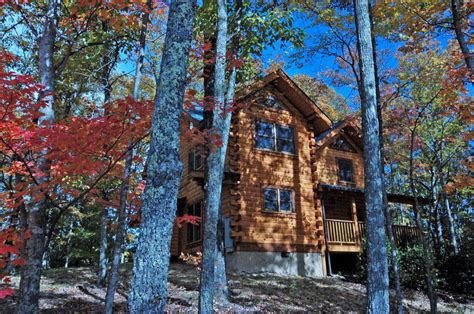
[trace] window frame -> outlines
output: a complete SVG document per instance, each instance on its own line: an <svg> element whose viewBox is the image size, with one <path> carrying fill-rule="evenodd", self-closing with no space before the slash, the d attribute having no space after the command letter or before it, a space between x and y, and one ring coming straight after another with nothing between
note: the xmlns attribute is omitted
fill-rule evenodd
<svg viewBox="0 0 474 314"><path fill-rule="evenodd" d="M337 172L338 177L338 181L340 182L352 184L355 184L354 165L354 163L352 159L344 158L336 158L337 165L338 169L338 174ZM351 181L345 180L341 178L341 162L347 162L350 164L352 172L351 175Z"/></svg>
<svg viewBox="0 0 474 314"><path fill-rule="evenodd" d="M204 149L202 145L195 145L190 151L188 155L188 158L189 172L196 171L200 171L204 170ZM199 150L200 159L201 159L200 165L197 169L196 167L196 154ZM192 160L191 158L192 155Z"/></svg>
<svg viewBox="0 0 474 314"><path fill-rule="evenodd" d="M262 211L265 213L269 213L290 214L294 214L295 212L295 194L293 189L288 187L274 186L266 186L262 188ZM267 190L276 190L277 192L277 204L277 210L273 210L265 208L265 191ZM285 210L281 210L281 191L286 191L290 192L290 202L291 210L289 211Z"/></svg>
<svg viewBox="0 0 474 314"><path fill-rule="evenodd" d="M203 218L203 200L196 202L187 206L186 209L186 214L194 216L198 215L195 215L196 209L195 211L195 206L199 205L200 209L200 213L199 217L201 218L201 223L200 223L196 225L189 222L186 222L186 245L189 245L197 243L202 241L203 239L202 216ZM194 232L195 228L199 228L199 235L198 239L194 239ZM192 239L190 242L189 237L189 232L190 228L192 231ZM191 207L193 212L191 215L190 211Z"/></svg>
<svg viewBox="0 0 474 314"><path fill-rule="evenodd" d="M263 120L254 120L254 149L261 151L276 153L281 154L285 154L293 156L297 156L297 152L295 136L295 128L293 125L274 123L276 122L270 122ZM266 148L262 148L257 146L259 136L257 133L257 124L259 123L266 124L271 126L272 130L272 135L273 149ZM277 134L277 127L283 128L290 129L292 133L293 152L286 151L282 151L278 150L278 146L279 142L284 141L290 141L287 139L278 139ZM267 135L263 137L269 138Z"/></svg>

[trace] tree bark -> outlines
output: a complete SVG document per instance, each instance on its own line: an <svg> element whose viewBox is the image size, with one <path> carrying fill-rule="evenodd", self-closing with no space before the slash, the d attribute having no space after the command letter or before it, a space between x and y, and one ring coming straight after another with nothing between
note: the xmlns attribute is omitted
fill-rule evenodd
<svg viewBox="0 0 474 314"><path fill-rule="evenodd" d="M105 308L105 314L111 314L113 310L114 298L116 288L119 277L119 271L120 261L126 230L126 214L127 200L129 188L129 177L131 172L133 153L132 147L128 147L125 162L125 166L123 178L120 189L119 204L117 222L117 229L113 252L112 255L112 266L110 271L109 280L106 293Z"/></svg>
<svg viewBox="0 0 474 314"><path fill-rule="evenodd" d="M175 221L179 186L182 173L182 163L180 159L180 135L181 125L180 121L182 113L187 74L188 58L192 37L195 8L196 4L194 0L177 0L170 3L170 7L160 73L157 86L152 121L152 132L147 164L147 181L143 199L140 232L137 243L137 250L134 257L132 284L130 289L128 305L131 313L163 313L167 302L167 281L170 253L170 247L173 225Z"/></svg>
<svg viewBox="0 0 474 314"><path fill-rule="evenodd" d="M367 269L368 274L367 295L367 312L372 313L389 313L388 267L385 237L385 226L383 206L383 185L381 151L381 146L379 132L379 121L377 111L375 72L368 1L364 0L359 0L354 2L360 64L362 87L361 93L364 148L365 192L367 231L367 258L368 262Z"/></svg>
<svg viewBox="0 0 474 314"><path fill-rule="evenodd" d="M125 163L124 172L120 189L120 193L118 215L118 228L115 240L109 282L107 288L105 304L105 314L111 314L113 311L114 298L119 276L119 266L121 262L122 247L124 242L126 230L126 220L127 214L126 212L129 187L133 156L133 146L129 143L125 157ZM140 32L138 58L136 64L135 75L132 98L136 100L139 98L139 88L141 80L142 70L145 55L146 41L146 36L149 18L149 13L144 12L142 19L142 26ZM148 0L148 6L151 7L151 2Z"/></svg>
<svg viewBox="0 0 474 314"><path fill-rule="evenodd" d="M452 213L451 207L448 196L447 195L443 174L441 174L440 179L440 185L441 185L443 201L445 206L446 213L448 220L448 226L451 244L454 254L457 255L459 254L459 248L456 236L456 233L454 225L454 221Z"/></svg>
<svg viewBox="0 0 474 314"><path fill-rule="evenodd" d="M203 241L203 255L200 285L199 313L212 313L215 288L215 274L217 251L218 244L217 233L218 223L220 215L220 206L225 156L227 147L223 145L220 147L212 147L207 158L206 185L205 214L205 221ZM228 138L227 119L230 123L230 112L225 112L225 98L226 80L225 76L227 43L227 13L225 0L217 0L217 31L216 50L214 84L214 105L212 111L212 126L213 130L223 142ZM216 144L211 143L211 146Z"/></svg>
<svg viewBox="0 0 474 314"><path fill-rule="evenodd" d="M374 69L376 90L377 110L377 114L379 121L379 138L381 150L380 152L382 165L382 179L383 201L383 208L385 216L386 228L390 244L390 253L392 265L392 269L394 274L394 279L397 301L397 311L399 314L403 314L403 298L400 280L399 268L396 244L393 231L392 220L392 213L390 210L388 203L388 199L386 185L384 179L386 175L385 168L383 125L382 106L381 99L378 69L376 41L374 32L371 32L371 38L373 50ZM371 28L374 28L372 11L372 7L369 7L370 20Z"/></svg>
<svg viewBox="0 0 474 314"><path fill-rule="evenodd" d="M45 234L46 212L48 205L46 198L28 206L27 219L28 228L32 234L27 240L22 251L26 254L24 257L26 262L21 271L21 277L19 291L20 301L17 310L18 313L39 313L39 300L40 284L42 269L42 261L45 238ZM39 95L47 105L39 110L43 114L38 120L38 124L48 127L53 123L55 118L54 107L54 82L55 76L53 62L54 47L56 35L56 22L59 4L56 0L49 0L47 3L47 11L44 17L44 27L38 45L38 71L40 83L45 87ZM40 155L37 163L37 167L44 175L37 178L39 184L46 183L49 181L50 162L46 159L47 152L45 149Z"/></svg>
<svg viewBox="0 0 474 314"><path fill-rule="evenodd" d="M99 229L99 263L97 279L96 283L98 287L104 287L106 282L108 261L107 255L108 241L107 233L108 217L107 213L108 211L106 206L104 206L101 216Z"/></svg>
<svg viewBox="0 0 474 314"><path fill-rule="evenodd" d="M464 33L462 27L462 23L461 10L460 6L462 5L462 1L456 0L451 0L451 8L453 20L453 25L457 41L463 54L466 64L466 65L469 70L471 75L474 73L474 57L470 50L468 45L464 37Z"/></svg>
<svg viewBox="0 0 474 314"><path fill-rule="evenodd" d="M436 292L434 286L434 280L432 270L431 250L429 244L429 233L425 235L422 218L422 214L420 206L418 200L418 195L414 180L414 148L417 124L416 123L411 131L410 140L409 172L410 187L415 201L414 207L415 221L418 229L422 235L423 257L425 272L425 280L427 288L427 291L430 302L430 312L434 314L437 309L437 299Z"/></svg>

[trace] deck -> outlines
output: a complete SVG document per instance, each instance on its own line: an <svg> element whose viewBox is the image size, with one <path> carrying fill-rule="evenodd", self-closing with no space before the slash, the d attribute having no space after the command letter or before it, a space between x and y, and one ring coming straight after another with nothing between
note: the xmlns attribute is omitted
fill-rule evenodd
<svg viewBox="0 0 474 314"><path fill-rule="evenodd" d="M365 235L366 226L366 222L357 222L349 220L326 219L325 224L329 252L359 252L361 248L361 242ZM420 238L420 232L416 227L404 225L393 225L393 231L396 243L407 238Z"/></svg>

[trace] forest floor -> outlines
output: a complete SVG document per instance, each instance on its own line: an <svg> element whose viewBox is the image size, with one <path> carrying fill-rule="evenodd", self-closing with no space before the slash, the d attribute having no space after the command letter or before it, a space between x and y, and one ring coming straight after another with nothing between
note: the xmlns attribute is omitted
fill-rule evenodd
<svg viewBox="0 0 474 314"><path fill-rule="evenodd" d="M301 277L292 277L266 273L262 274L229 275L230 303L217 305L218 312L321 312L364 312L365 306L365 286L338 278L313 279ZM45 270L42 281L40 305L42 313L101 313L105 296L105 289L95 286L95 271L90 268L70 268ZM198 271L195 267L180 263L172 263L169 275L169 312L196 312L198 295ZM439 290L438 311L443 312L474 313L474 297L452 295ZM404 304L408 312L417 312L429 310L429 303L427 298L421 291L404 290ZM127 312L126 299L130 278L130 271L123 269L121 280L116 296L115 312L120 313ZM18 301L15 296L0 302L0 313L11 313ZM19 277L12 277L12 283L18 288Z"/></svg>

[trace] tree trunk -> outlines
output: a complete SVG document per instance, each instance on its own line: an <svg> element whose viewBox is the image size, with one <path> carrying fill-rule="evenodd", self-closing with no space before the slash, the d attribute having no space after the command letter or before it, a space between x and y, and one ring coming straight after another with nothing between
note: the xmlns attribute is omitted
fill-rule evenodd
<svg viewBox="0 0 474 314"><path fill-rule="evenodd" d="M112 257L112 266L110 271L109 282L107 288L105 304L105 314L111 314L113 310L114 298L116 288L119 277L119 273L120 259L126 231L126 214L127 200L129 188L129 178L132 166L133 150L132 146L129 145L126 155L124 174L120 189L120 195L118 212L116 237Z"/></svg>
<svg viewBox="0 0 474 314"><path fill-rule="evenodd" d="M388 199L386 185L384 179L386 175L385 169L383 125L382 106L380 92L378 69L376 40L374 32L371 32L371 37L373 52L374 70L376 91L377 109L377 114L379 121L379 138L381 150L380 151L381 158L382 176L383 204L383 208L385 216L386 228L390 244L390 253L392 265L392 269L394 274L395 287L397 300L397 311L399 314L403 314L403 297L401 288L397 249L393 231L392 220L392 213L388 205ZM370 7L369 13L371 28L374 29L372 11L372 7Z"/></svg>
<svg viewBox="0 0 474 314"><path fill-rule="evenodd" d="M17 310L18 313L35 313L39 312L39 297L45 234L46 212L48 205L46 198L28 206L27 218L27 224L31 235L24 245L25 263L21 270L21 277L19 291L20 301ZM49 0L47 4L47 11L44 17L44 27L39 41L38 52L38 71L40 83L45 87L39 95L47 105L39 110L43 115L38 119L38 123L48 128L55 120L54 107L54 79L55 75L53 61L54 48L56 33L56 20L59 3L55 0ZM37 178L39 184L47 183L49 179L50 162L46 159L47 152L45 149L40 155L37 164L38 167L44 175Z"/></svg>
<svg viewBox="0 0 474 314"><path fill-rule="evenodd" d="M137 243L137 250L134 257L132 283L129 294L129 309L131 313L137 313L164 312L167 301L167 281L170 253L170 247L173 225L175 221L179 186L182 173L182 163L180 159L180 142L181 118L186 85L188 58L192 38L195 7L195 0L177 0L170 3L166 35L163 52L160 74L157 85L152 123L152 132L147 164L147 182L143 197L140 231Z"/></svg>
<svg viewBox="0 0 474 314"><path fill-rule="evenodd" d="M354 1L360 63L362 87L361 93L364 146L365 193L367 232L367 257L368 263L367 268L368 276L367 299L367 312L372 313L389 313L389 306L388 268L385 238L385 226L383 206L383 185L381 151L379 131L379 121L377 111L377 107L375 73L368 1L364 0Z"/></svg>
<svg viewBox="0 0 474 314"><path fill-rule="evenodd" d="M474 73L474 57L470 51L468 44L464 37L464 33L462 27L462 23L461 10L460 6L462 5L462 1L456 0L451 0L451 8L453 20L453 25L457 41L463 54L466 64L466 65L469 70L471 75Z"/></svg>
<svg viewBox="0 0 474 314"><path fill-rule="evenodd" d="M443 201L445 206L446 213L448 220L448 226L451 244L454 254L457 255L459 254L459 248L456 236L456 233L454 225L454 221L450 204L449 199L447 195L443 174L441 174L440 179L440 185L441 185Z"/></svg>
<svg viewBox="0 0 474 314"><path fill-rule="evenodd" d="M66 249L65 257L65 261L64 268L68 268L69 267L70 257L70 253L72 241L73 229L74 225L72 220L69 229L69 231L67 236L67 240L65 249Z"/></svg>
<svg viewBox="0 0 474 314"><path fill-rule="evenodd" d="M107 257L108 239L107 235L108 215L107 216L108 211L106 206L104 206L103 211L101 215L99 235L99 264L97 280L97 286L104 287L106 282L107 272L108 261Z"/></svg>
<svg viewBox="0 0 474 314"><path fill-rule="evenodd" d="M423 257L425 272L425 280L427 288L427 291L430 302L430 313L436 313L437 303L437 299L436 292L434 286L434 280L432 270L431 250L429 244L429 233L425 234L423 226L422 215L421 209L419 205L418 199L418 195L414 180L414 145L415 141L416 129L417 126L416 123L411 132L411 136L409 164L409 174L410 186L415 202L414 207L415 221L418 229L423 235L422 239L423 253Z"/></svg>
<svg viewBox="0 0 474 314"><path fill-rule="evenodd" d="M126 222L127 212L126 212L129 187L133 156L133 147L130 142L127 148L127 152L125 156L125 162L124 173L120 190L120 194L118 214L118 228L115 240L109 282L107 288L105 304L105 314L111 314L113 310L114 299L116 288L119 278L119 266L121 262L122 248L124 242L126 229ZM142 70L146 45L146 35L149 17L149 13L143 13L142 21L142 25L140 33L138 58L136 64L134 84L132 97L136 100L139 96L139 88L141 80ZM152 5L148 0L148 6Z"/></svg>
<svg viewBox="0 0 474 314"><path fill-rule="evenodd" d="M220 216L220 206L225 156L227 147L223 145L220 147L215 147L210 149L207 159L205 212L203 244L203 255L200 285L199 313L212 313L215 287L215 273L217 252L217 248L222 243L218 243L217 234L218 223ZM214 85L214 105L212 111L212 127L215 132L223 142L227 142L229 132L227 125L230 125L230 112L225 112L225 98L226 80L225 76L227 43L227 13L225 0L217 0L217 16L218 14Z"/></svg>

